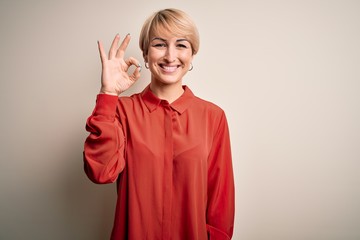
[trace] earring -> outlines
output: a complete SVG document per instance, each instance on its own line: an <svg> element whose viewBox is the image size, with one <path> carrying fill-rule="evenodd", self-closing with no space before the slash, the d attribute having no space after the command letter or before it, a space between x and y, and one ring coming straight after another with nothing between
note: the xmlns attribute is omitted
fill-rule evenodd
<svg viewBox="0 0 360 240"><path fill-rule="evenodd" d="M192 71L193 70L193 66L191 62L191 66L189 70L187 71Z"/></svg>
<svg viewBox="0 0 360 240"><path fill-rule="evenodd" d="M145 62L145 68L148 69L149 69L148 62Z"/></svg>

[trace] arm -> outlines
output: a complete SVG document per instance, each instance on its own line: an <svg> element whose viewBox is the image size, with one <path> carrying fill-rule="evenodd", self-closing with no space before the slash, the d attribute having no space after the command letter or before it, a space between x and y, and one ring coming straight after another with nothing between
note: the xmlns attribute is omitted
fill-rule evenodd
<svg viewBox="0 0 360 240"><path fill-rule="evenodd" d="M130 34L127 35L118 48L120 38L117 33L112 43L108 56L107 56L103 47L102 43L98 40L98 47L102 66L101 83L101 88L100 93L97 98L96 106L92 114L87 121L86 130L91 133L85 141L84 152L84 168L87 175L91 180L97 183L107 183L116 181L118 175L123 169L125 165L124 155L125 137L119 119L120 119L116 112L118 99L118 95L130 87L133 83L139 79L141 67L139 63L136 59L131 57L125 60L124 55L130 40ZM131 75L128 72L131 65L135 65L136 68Z"/></svg>
<svg viewBox="0 0 360 240"><path fill-rule="evenodd" d="M208 181L208 191L207 222L207 227L210 240L228 240L232 238L234 223L234 208L235 203L234 196L235 195L232 163L230 143L229 132L226 118L224 112L220 120L219 128L215 136L211 152L209 156Z"/></svg>
<svg viewBox="0 0 360 240"><path fill-rule="evenodd" d="M118 101L118 97L104 94L98 94L95 108L92 114L87 120L86 129L90 133L85 142L84 149L84 169L89 179L96 183L108 183L116 181L119 174L123 169L125 165L124 155L125 137L120 123L119 118L116 114L116 106Z"/></svg>

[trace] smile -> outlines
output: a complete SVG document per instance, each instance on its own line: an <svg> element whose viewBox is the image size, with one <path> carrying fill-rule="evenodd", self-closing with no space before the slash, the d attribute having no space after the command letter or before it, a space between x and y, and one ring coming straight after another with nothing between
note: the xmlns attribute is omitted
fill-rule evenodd
<svg viewBox="0 0 360 240"><path fill-rule="evenodd" d="M176 71L179 66L179 65L172 66L163 64L159 64L159 65L164 72L168 73L172 73Z"/></svg>

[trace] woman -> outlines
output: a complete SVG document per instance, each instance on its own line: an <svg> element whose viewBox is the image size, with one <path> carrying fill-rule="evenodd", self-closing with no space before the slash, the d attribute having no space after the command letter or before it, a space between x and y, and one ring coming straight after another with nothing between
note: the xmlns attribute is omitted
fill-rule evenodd
<svg viewBox="0 0 360 240"><path fill-rule="evenodd" d="M125 51L130 40L130 35L126 36L118 48L120 38L117 34L107 56L100 41L98 44L102 65L101 89L93 113L88 119L86 129L91 133L85 141L84 154L85 172L92 181L98 183L109 183L117 181L117 189L118 195L113 229L111 239L128 239L141 240L170 239L174 240L211 239L222 240L231 238L233 230L234 210L234 187L228 127L224 112L217 106L195 96L188 87L182 85L183 76L193 68L192 61L199 48L199 37L195 25L184 12L174 9L165 9L153 14L144 24L140 37L140 44L146 67L151 71L151 82L141 93L126 97L117 97L126 90L140 77L141 66L135 58L124 59ZM137 66L131 75L127 72L132 65Z"/></svg>

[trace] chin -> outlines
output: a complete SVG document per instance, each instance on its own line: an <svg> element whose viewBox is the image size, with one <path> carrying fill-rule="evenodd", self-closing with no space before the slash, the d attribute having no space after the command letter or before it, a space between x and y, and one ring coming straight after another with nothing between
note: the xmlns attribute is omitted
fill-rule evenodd
<svg viewBox="0 0 360 240"><path fill-rule="evenodd" d="M165 85L171 85L180 83L183 81L180 79L174 79L176 80L172 79L160 79L160 82Z"/></svg>

